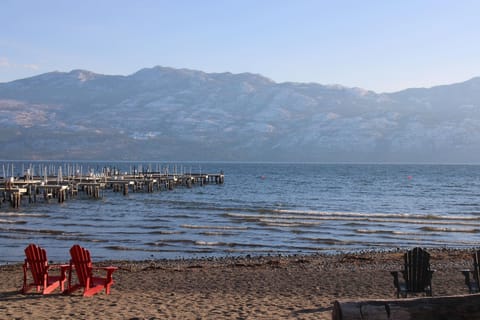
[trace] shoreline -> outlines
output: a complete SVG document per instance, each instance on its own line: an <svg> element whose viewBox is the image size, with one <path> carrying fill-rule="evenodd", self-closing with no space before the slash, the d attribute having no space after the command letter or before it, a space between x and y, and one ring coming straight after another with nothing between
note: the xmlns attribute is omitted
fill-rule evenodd
<svg viewBox="0 0 480 320"><path fill-rule="evenodd" d="M97 264L115 263L124 264L136 264L163 263L167 264L176 263L192 263L204 261L211 263L217 263L240 260L289 259L296 259L304 257L309 258L322 258L326 259L337 256L373 256L378 255L380 256L393 254L404 253L408 250L416 246L411 246L407 247L396 247L371 249L329 250L322 251L290 254L286 253L250 253L238 255L228 254L223 255L187 257L165 258L135 259L98 259L92 254L92 261ZM424 249L432 255L436 253L452 252L470 254L478 247L425 247L418 245L417 247ZM4 267L19 265L23 265L23 261L14 261L0 262L0 270ZM55 260L49 259L49 264L68 264L68 261L60 260ZM96 249L87 247L91 253L94 253Z"/></svg>
<svg viewBox="0 0 480 320"><path fill-rule="evenodd" d="M58 291L46 297L33 292L23 295L19 293L23 277L21 263L0 266L0 302L6 318L67 319L72 318L93 319L105 317L116 319L331 319L333 301L347 299L395 299L393 280L390 271L402 270L404 249L385 252L372 252L279 256L255 256L190 259L129 261L94 261L97 266L115 265L120 269L114 273L115 283L109 296L102 292L90 298L83 298L80 292L64 296ZM460 270L472 268L472 249L445 249L427 249L431 256L431 267L436 270L433 276L433 296L469 294Z"/></svg>

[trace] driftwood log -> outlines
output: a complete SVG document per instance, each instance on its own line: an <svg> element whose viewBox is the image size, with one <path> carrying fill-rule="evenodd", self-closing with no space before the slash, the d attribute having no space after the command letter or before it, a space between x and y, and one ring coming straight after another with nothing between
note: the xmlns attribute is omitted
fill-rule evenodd
<svg viewBox="0 0 480 320"><path fill-rule="evenodd" d="M471 295L447 296L404 299L359 301L360 300L340 301L335 301L332 314L332 320L432 320L476 320L480 319L480 294L473 294Z"/></svg>

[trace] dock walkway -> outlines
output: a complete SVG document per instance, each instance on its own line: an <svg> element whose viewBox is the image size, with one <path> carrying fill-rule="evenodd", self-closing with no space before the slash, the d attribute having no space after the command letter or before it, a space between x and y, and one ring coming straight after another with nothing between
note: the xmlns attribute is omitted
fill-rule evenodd
<svg viewBox="0 0 480 320"><path fill-rule="evenodd" d="M76 197L81 193L93 199L101 199L106 189L115 192L122 192L124 196L132 192L144 192L151 193L166 190L172 190L178 187L190 188L194 186L201 186L213 183L218 184L224 184L224 172L210 174L204 173L189 173L173 174L157 172L151 172L128 174L121 174L113 170L107 170L103 173L98 175L90 174L86 175L76 174L63 176L60 169L57 175L34 176L26 175L22 177L0 177L0 207L8 205L14 208L19 208L24 200L30 203L37 203L37 201L57 201L61 203L70 198Z"/></svg>

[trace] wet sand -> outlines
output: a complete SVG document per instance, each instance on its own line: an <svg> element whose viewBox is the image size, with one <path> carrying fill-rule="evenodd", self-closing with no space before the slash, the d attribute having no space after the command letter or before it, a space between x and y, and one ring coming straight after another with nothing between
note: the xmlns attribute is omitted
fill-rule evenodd
<svg viewBox="0 0 480 320"><path fill-rule="evenodd" d="M377 253L368 252L349 254L298 256L283 257L279 256L181 260L139 261L105 261L96 265L114 265L120 268L114 274L115 283L109 296L104 291L92 297L83 297L80 290L70 295L63 295L59 290L49 295L42 295L33 291L25 295L20 293L23 279L22 264L0 266L0 319L331 319L333 301L340 299L395 299L395 292L390 271L401 270L404 251ZM472 264L471 250L428 250L431 255L431 267L436 270L433 277L433 296L469 294L460 270L470 269Z"/></svg>

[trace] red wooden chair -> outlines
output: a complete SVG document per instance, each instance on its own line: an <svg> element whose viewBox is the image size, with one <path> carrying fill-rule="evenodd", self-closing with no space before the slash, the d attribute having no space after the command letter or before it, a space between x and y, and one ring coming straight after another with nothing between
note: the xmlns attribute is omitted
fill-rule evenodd
<svg viewBox="0 0 480 320"><path fill-rule="evenodd" d="M78 245L74 245L70 250L71 259L70 262L68 292L68 294L80 288L84 288L83 296L91 296L99 292L104 288L107 295L110 294L110 288L114 283L112 275L114 271L118 269L117 267L94 267L92 263L90 254L88 250ZM106 271L106 277L98 277L93 275L93 270L102 270ZM72 270L75 270L78 282L72 286Z"/></svg>
<svg viewBox="0 0 480 320"><path fill-rule="evenodd" d="M42 287L42 294L48 294L52 292L57 288L60 287L61 291L64 291L64 284L66 280L66 272L70 265L49 265L47 259L46 250L34 244L30 244L26 247L25 252L26 258L23 267L24 277L23 286L21 292L24 294L28 292L32 287L36 287L38 293ZM49 274L49 271L54 268L60 269L60 276L53 276ZM28 276L29 270L33 281L29 283Z"/></svg>

